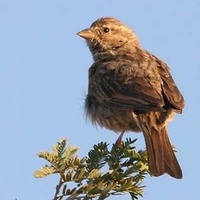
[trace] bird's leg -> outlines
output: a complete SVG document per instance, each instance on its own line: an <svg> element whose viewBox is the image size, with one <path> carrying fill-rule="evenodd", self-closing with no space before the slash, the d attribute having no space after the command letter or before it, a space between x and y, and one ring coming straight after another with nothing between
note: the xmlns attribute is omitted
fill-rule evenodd
<svg viewBox="0 0 200 200"><path fill-rule="evenodd" d="M116 141L117 146L120 148L122 147L122 138L125 132L123 132L125 131L121 132L117 140Z"/></svg>

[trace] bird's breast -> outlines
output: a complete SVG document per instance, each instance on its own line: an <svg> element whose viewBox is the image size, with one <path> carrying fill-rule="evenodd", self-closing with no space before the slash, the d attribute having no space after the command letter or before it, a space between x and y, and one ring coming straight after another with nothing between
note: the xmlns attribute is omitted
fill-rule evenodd
<svg viewBox="0 0 200 200"><path fill-rule="evenodd" d="M98 100L93 96L89 94L88 94L85 101L85 109L87 117L89 118L94 125L97 124L100 126L113 131L118 132L130 131L139 132L140 130L134 118L133 119L132 111L128 110L124 110L116 107L116 108L111 107L105 102L98 102Z"/></svg>

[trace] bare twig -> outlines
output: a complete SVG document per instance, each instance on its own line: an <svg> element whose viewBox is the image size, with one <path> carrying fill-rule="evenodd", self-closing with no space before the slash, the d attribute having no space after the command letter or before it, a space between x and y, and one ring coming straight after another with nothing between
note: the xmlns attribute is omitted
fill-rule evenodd
<svg viewBox="0 0 200 200"><path fill-rule="evenodd" d="M63 183L64 183L62 176L63 175L60 175L60 179L58 185L56 186L56 190L53 200L57 200L59 196L60 188L61 188Z"/></svg>

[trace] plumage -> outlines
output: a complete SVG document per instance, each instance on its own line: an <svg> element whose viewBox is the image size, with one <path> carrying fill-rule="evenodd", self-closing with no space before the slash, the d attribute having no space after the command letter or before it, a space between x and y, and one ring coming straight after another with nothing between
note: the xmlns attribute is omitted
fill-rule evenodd
<svg viewBox="0 0 200 200"><path fill-rule="evenodd" d="M182 172L174 153L167 134L167 124L173 117L175 113L181 113L184 107L184 100L173 79L170 73L169 67L162 61L141 47L140 43L135 34L131 29L124 25L119 21L113 18L101 18L94 22L89 29L85 29L77 34L86 39L88 45L93 57L94 61L89 70L89 78L88 93L85 102L86 115L90 118L93 124L97 124L108 129L121 133L118 141L119 143L125 131L143 132L147 148L149 168L152 175L159 176L166 172L173 177L178 178L182 178Z"/></svg>

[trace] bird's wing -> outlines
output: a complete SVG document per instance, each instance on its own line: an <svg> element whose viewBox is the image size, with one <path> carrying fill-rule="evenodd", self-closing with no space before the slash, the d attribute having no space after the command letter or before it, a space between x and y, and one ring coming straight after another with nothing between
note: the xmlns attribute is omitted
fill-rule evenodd
<svg viewBox="0 0 200 200"><path fill-rule="evenodd" d="M154 75L149 75L145 69L140 69L141 66L135 65L134 67L133 63L128 60L122 60L119 62L111 62L96 63L90 68L89 83L89 92L96 97L99 101L106 102L106 104L114 108L117 106L117 108L126 109L138 110L143 111L164 111L164 100L162 94L161 81L158 72Z"/></svg>
<svg viewBox="0 0 200 200"><path fill-rule="evenodd" d="M146 52L145 56L144 61L136 62L130 59L123 59L118 58L119 60L98 63L94 63L90 70L89 82L89 89L92 94L99 100L114 108L116 107L123 109L129 109L143 111L163 111L170 108L176 110L180 113L184 106L184 100L173 79L166 64L151 54Z"/></svg>
<svg viewBox="0 0 200 200"><path fill-rule="evenodd" d="M154 57L158 64L158 67L159 73L161 77L163 83L162 85L162 89L165 102L166 106L170 107L178 112L182 112L182 110L184 107L184 99L182 95L176 85L170 73L169 69L165 63L158 59L154 56Z"/></svg>

